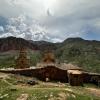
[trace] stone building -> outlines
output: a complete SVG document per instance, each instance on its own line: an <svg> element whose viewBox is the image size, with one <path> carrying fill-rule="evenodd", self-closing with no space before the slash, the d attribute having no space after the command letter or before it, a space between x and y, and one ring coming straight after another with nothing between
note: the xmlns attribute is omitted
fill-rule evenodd
<svg viewBox="0 0 100 100"><path fill-rule="evenodd" d="M83 72L79 70L69 70L67 71L68 75L68 83L73 86L83 86Z"/></svg>
<svg viewBox="0 0 100 100"><path fill-rule="evenodd" d="M15 69L20 69L29 68L30 67L29 58L27 55L27 53L25 49L21 49L19 53L19 55L17 59L16 60L16 65Z"/></svg>

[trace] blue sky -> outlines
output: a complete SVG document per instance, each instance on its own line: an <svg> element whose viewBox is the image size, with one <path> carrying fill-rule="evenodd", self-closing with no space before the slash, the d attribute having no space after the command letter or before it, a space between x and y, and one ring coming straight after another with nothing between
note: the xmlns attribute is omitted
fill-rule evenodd
<svg viewBox="0 0 100 100"><path fill-rule="evenodd" d="M62 41L67 38L72 37L81 37L85 39L94 40L100 40L100 10L99 12L100 6L100 0L0 0L0 37L5 37L12 36L24 38L30 40L44 40L54 42L58 42Z"/></svg>
<svg viewBox="0 0 100 100"><path fill-rule="evenodd" d="M90 32L90 33L87 34L83 36L83 39L90 40L96 40L100 41L100 34L98 34Z"/></svg>

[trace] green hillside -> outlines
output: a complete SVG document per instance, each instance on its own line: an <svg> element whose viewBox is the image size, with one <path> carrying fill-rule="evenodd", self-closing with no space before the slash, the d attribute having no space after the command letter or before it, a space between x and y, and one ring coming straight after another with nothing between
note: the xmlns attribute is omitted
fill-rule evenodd
<svg viewBox="0 0 100 100"><path fill-rule="evenodd" d="M15 63L16 59L17 58L19 53L17 52L19 51L10 51L6 52L0 53L0 68L14 68L15 67ZM28 50L27 53L27 55L30 59L30 66L34 66L39 62L41 61L41 56L40 51L36 51Z"/></svg>
<svg viewBox="0 0 100 100"><path fill-rule="evenodd" d="M65 40L64 42L61 43L50 43L50 42L46 42L46 41L38 41L36 42L36 41L28 41L28 44L30 44L30 42L31 42L32 48L34 48L34 50L30 48L31 46L30 47L29 46L27 46L27 40L25 40L23 41L23 39L20 38L20 40L23 43L23 47L25 45L25 47L27 47L28 50L27 52L28 52L28 55L30 57L30 64L31 66L35 66L39 62L41 61L42 58L42 55L44 53L45 50L53 51L56 57L57 61L61 62L72 63L79 66L79 67L82 67L84 70L90 71L90 72L97 72L97 73L100 73L100 41L89 41L89 40L85 40L80 38L70 38ZM1 46L2 48L1 49L4 50L4 52L0 52L0 68L14 67L15 66L15 58L16 58L16 56L18 56L18 51L17 50L18 48L17 49L15 45L17 44L18 45L18 43L17 42L19 40L19 37L17 41L17 38L14 38L12 37L13 38L12 41L10 39L8 39L9 37L7 39L9 40L7 40L8 41L10 40L10 44L14 45L14 46L11 47L14 47L14 51L13 48L10 48L11 50L9 50L9 48L8 48L10 45L9 45L9 42L7 42L8 43L7 46L5 46L5 42L2 42L2 46ZM11 42L13 42L13 40L15 41L16 44L12 43ZM7 51L5 52L5 48L6 48L6 50L9 50L9 51ZM2 41L4 41L4 39L3 40L1 39ZM35 48L35 47L37 47L38 49ZM25 41L25 43L24 42Z"/></svg>
<svg viewBox="0 0 100 100"><path fill-rule="evenodd" d="M56 55L58 59L63 62L63 61L72 63L77 65L81 67L85 70L92 71L92 72L96 72L100 73L100 42L96 41L87 41L80 38L73 38L75 39L71 38L73 39L68 39L62 43L59 47L55 52Z"/></svg>

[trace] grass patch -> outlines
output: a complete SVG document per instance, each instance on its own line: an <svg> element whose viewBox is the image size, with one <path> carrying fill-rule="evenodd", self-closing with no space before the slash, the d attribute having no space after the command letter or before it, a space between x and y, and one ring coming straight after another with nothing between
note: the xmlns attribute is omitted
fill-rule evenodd
<svg viewBox="0 0 100 100"><path fill-rule="evenodd" d="M59 87L59 83L47 83L39 81L39 84L34 86L30 86L26 84L27 85L23 84L25 85L20 84L19 86L19 84L15 85L14 83L19 80L19 76L15 75L16 76L12 75L8 75L10 76L6 79L0 79L0 100L15 100L22 94L28 94L28 100L100 100L100 97L98 97L86 91L85 87L72 87L65 83L60 83L61 87ZM20 76L20 79L25 80L26 80L29 78L27 77ZM58 84L58 86L54 86L56 85Z"/></svg>

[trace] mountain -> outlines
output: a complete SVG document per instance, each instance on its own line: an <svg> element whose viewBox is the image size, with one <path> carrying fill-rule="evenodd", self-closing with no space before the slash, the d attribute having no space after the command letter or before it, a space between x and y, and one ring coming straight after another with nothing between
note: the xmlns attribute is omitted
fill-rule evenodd
<svg viewBox="0 0 100 100"><path fill-rule="evenodd" d="M7 53L8 56L4 58L5 51L8 52L12 50L19 50L21 46L22 47L26 47L26 48L31 50L32 52L29 53L29 55L31 58L31 63L32 67L34 65L41 60L41 52L44 52L46 50L51 50L53 51L55 55L57 60L60 62L72 63L77 65L85 70L89 71L96 72L100 73L100 41L91 40L85 40L81 38L69 38L65 40L61 43L52 43L44 41L35 41L27 40L20 38L13 37L9 37L7 38L1 38L0 40L0 57L0 63L3 67L5 63L8 63L5 66L7 67L10 63L10 65L14 63L11 63L10 60L9 56L11 57L11 61L15 59L14 58L15 54L14 56L11 51L9 54ZM35 50L34 52L32 51ZM3 56L1 56L2 55L3 53ZM12 53L12 58L11 56ZM8 62L9 60L9 63L6 62ZM7 60L4 60L5 59Z"/></svg>
<svg viewBox="0 0 100 100"><path fill-rule="evenodd" d="M48 50L52 50L50 51L55 50L57 49L57 47L56 43L53 43L45 41L30 41L33 43L37 45L39 49L39 50L43 51Z"/></svg>
<svg viewBox="0 0 100 100"><path fill-rule="evenodd" d="M3 52L13 50L18 50L22 47L24 47L28 49L35 50L40 50L44 51L46 49L52 50L53 48L53 50L57 49L55 44L50 42L42 41L38 41L26 40L22 38L18 38L14 37L10 36L12 37L2 38L0 38L0 52Z"/></svg>
<svg viewBox="0 0 100 100"><path fill-rule="evenodd" d="M26 40L21 38L12 37L9 37L5 38L1 38L0 41L0 52L3 52L11 50L18 50L23 47L28 49L37 50L38 50L38 49L37 45Z"/></svg>
<svg viewBox="0 0 100 100"><path fill-rule="evenodd" d="M98 72L100 73L100 41L96 41L94 40L92 41L86 40L79 38L68 38L70 39L66 39L63 43L60 44L58 49L55 52L55 53L57 57L61 62L66 61L64 62L69 62L77 65L89 71Z"/></svg>

